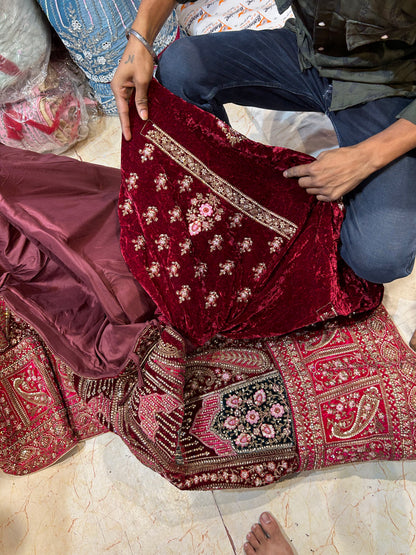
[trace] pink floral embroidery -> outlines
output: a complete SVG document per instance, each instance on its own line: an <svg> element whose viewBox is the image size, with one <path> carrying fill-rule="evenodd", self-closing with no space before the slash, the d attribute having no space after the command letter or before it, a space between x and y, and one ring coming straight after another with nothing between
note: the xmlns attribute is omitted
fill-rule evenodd
<svg viewBox="0 0 416 555"><path fill-rule="evenodd" d="M236 213L231 216L230 216L229 220L230 224L229 224L231 228L240 227L241 227L242 224L243 214L239 213Z"/></svg>
<svg viewBox="0 0 416 555"><path fill-rule="evenodd" d="M158 212L158 208L154 206L149 206L146 211L142 215L148 225L153 222L159 221L157 216Z"/></svg>
<svg viewBox="0 0 416 555"><path fill-rule="evenodd" d="M205 308L209 308L217 306L216 305L216 303L219 297L218 293L215 291L211 291L205 298Z"/></svg>
<svg viewBox="0 0 416 555"><path fill-rule="evenodd" d="M173 261L170 265L168 269L169 275L170 278L174 277L178 277L179 275L180 264L176 261Z"/></svg>
<svg viewBox="0 0 416 555"><path fill-rule="evenodd" d="M120 204L119 207L122 212L122 215L125 216L133 213L132 203L131 199L126 199L123 204Z"/></svg>
<svg viewBox="0 0 416 555"><path fill-rule="evenodd" d="M256 424L258 421L260 417L259 413L258 412L254 410L251 410L247 412L246 417L246 421L250 423L251 424Z"/></svg>
<svg viewBox="0 0 416 555"><path fill-rule="evenodd" d="M249 299L251 295L251 289L247 287L238 292L237 297L237 302L248 302Z"/></svg>
<svg viewBox="0 0 416 555"><path fill-rule="evenodd" d="M267 268L265 263L261 262L256 266L252 268L254 275L254 277L255 281L259 281L261 277L265 272Z"/></svg>
<svg viewBox="0 0 416 555"><path fill-rule="evenodd" d="M213 214L213 207L208 203L204 203L199 207L199 211L202 216L209 217Z"/></svg>
<svg viewBox="0 0 416 555"><path fill-rule="evenodd" d="M225 420L224 425L225 427L229 429L233 429L238 425L239 421L238 417L230 416Z"/></svg>
<svg viewBox="0 0 416 555"><path fill-rule="evenodd" d="M186 175L183 179L178 182L180 186L179 188L179 192L182 193L188 191L190 191L191 187L190 187L193 181L193 178L191 177L192 176Z"/></svg>
<svg viewBox="0 0 416 555"><path fill-rule="evenodd" d="M139 235L138 234L137 239L132 239L132 243L134 244L135 251L137 251L145 247L146 243L145 239L143 235Z"/></svg>
<svg viewBox="0 0 416 555"><path fill-rule="evenodd" d="M139 154L141 154L141 159L142 163L143 163L148 160L153 160L153 154L155 147L154 145L150 143L146 143L143 149L139 149Z"/></svg>
<svg viewBox="0 0 416 555"><path fill-rule="evenodd" d="M280 404L273 404L270 410L271 415L275 417L276 418L280 418L285 412L285 411L284 407Z"/></svg>
<svg viewBox="0 0 416 555"><path fill-rule="evenodd" d="M267 438L274 438L275 436L275 432L274 427L268 424L262 424L261 427L261 431L263 436Z"/></svg>
<svg viewBox="0 0 416 555"><path fill-rule="evenodd" d="M236 439L235 444L241 447L245 447L248 446L251 440L251 438L249 434L245 433L241 433Z"/></svg>
<svg viewBox="0 0 416 555"><path fill-rule="evenodd" d="M137 173L130 173L128 178L125 179L125 181L127 185L127 188L130 192L132 189L136 189L138 188L137 183L138 177Z"/></svg>
<svg viewBox="0 0 416 555"><path fill-rule="evenodd" d="M156 191L167 190L167 183L168 179L166 173L160 173L154 180L154 181L156 184Z"/></svg>
<svg viewBox="0 0 416 555"><path fill-rule="evenodd" d="M226 401L226 405L232 408L234 408L239 407L242 403L243 402L242 398L237 396L238 395L231 395Z"/></svg>
<svg viewBox="0 0 416 555"><path fill-rule="evenodd" d="M183 243L179 243L179 245L181 248L181 255L185 255L186 253L190 251L192 244L190 239L188 237Z"/></svg>
<svg viewBox="0 0 416 555"><path fill-rule="evenodd" d="M222 249L222 245L223 239L221 235L214 235L213 239L207 241L210 246L210 251L212 252L215 250L220 250Z"/></svg>
<svg viewBox="0 0 416 555"><path fill-rule="evenodd" d="M219 274L222 275L231 275L235 266L235 262L231 260L225 260L227 261L223 263L219 263L220 270Z"/></svg>
<svg viewBox="0 0 416 555"><path fill-rule="evenodd" d="M191 222L188 227L190 235L195 235L199 234L202 230L202 225L200 221L198 220L194 220L196 221Z"/></svg>
<svg viewBox="0 0 416 555"><path fill-rule="evenodd" d="M168 212L170 216L170 222L173 223L173 222L182 220L182 214L181 210L179 206L175 206L173 209L168 211Z"/></svg>
<svg viewBox="0 0 416 555"><path fill-rule="evenodd" d="M270 253L273 253L279 251L283 243L284 242L282 238L278 236L275 236L273 240L268 242L268 244L270 248Z"/></svg>
<svg viewBox="0 0 416 555"><path fill-rule="evenodd" d="M161 251L169 248L169 244L170 240L169 236L166 234L160 234L158 238L158 239L155 240L155 242L158 247L158 251Z"/></svg>
<svg viewBox="0 0 416 555"><path fill-rule="evenodd" d="M179 303L181 303L187 300L190 300L190 296L191 288L189 285L183 285L180 290L177 290L176 293L178 295Z"/></svg>
<svg viewBox="0 0 416 555"><path fill-rule="evenodd" d="M214 196L216 195L209 193L206 197L200 193L196 193L195 197L192 198L190 202L191 207L187 210L186 218L189 224L190 224L196 221L200 222L201 227L201 231L207 231L213 228L216 221L220 221L222 219L223 209L221 208L219 199Z"/></svg>
<svg viewBox="0 0 416 555"><path fill-rule="evenodd" d="M250 252L252 247L253 242L251 238L249 237L245 237L239 244L239 249L241 253L248 252Z"/></svg>
<svg viewBox="0 0 416 555"><path fill-rule="evenodd" d="M150 278L152 279L155 277L160 277L160 267L159 263L154 261L154 262L151 263L150 267L148 267L146 268Z"/></svg>
<svg viewBox="0 0 416 555"><path fill-rule="evenodd" d="M254 403L258 406L262 405L266 400L266 395L264 389L261 389L256 392L253 394Z"/></svg>
<svg viewBox="0 0 416 555"><path fill-rule="evenodd" d="M196 264L194 268L195 272L195 277L198 278L205 276L206 273L208 269L208 265L207 264L203 262L200 262Z"/></svg>

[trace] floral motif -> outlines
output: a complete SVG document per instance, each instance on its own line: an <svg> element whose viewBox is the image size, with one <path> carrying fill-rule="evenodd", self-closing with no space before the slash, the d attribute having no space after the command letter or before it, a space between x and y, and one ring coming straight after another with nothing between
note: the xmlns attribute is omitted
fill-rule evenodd
<svg viewBox="0 0 416 555"><path fill-rule="evenodd" d="M248 252L249 252L252 250L253 240L249 237L245 237L242 241L238 243L239 249L241 253Z"/></svg>
<svg viewBox="0 0 416 555"><path fill-rule="evenodd" d="M158 208L154 206L149 206L145 212L142 215L148 225L159 220L157 215L158 213Z"/></svg>
<svg viewBox="0 0 416 555"><path fill-rule="evenodd" d="M160 234L158 238L155 241L155 242L158 247L158 251L161 251L169 248L170 239L168 235L166 234Z"/></svg>
<svg viewBox="0 0 416 555"><path fill-rule="evenodd" d="M256 391L253 396L254 403L259 406L266 402L266 395L264 389L259 389L261 390Z"/></svg>
<svg viewBox="0 0 416 555"><path fill-rule="evenodd" d="M219 274L222 275L232 275L233 271L235 267L235 262L231 260L227 260L223 263L219 263L220 270Z"/></svg>
<svg viewBox="0 0 416 555"><path fill-rule="evenodd" d="M205 276L207 272L208 268L208 266L206 263L202 262L198 262L194 267L195 274L195 278L200 278Z"/></svg>
<svg viewBox="0 0 416 555"><path fill-rule="evenodd" d="M146 143L143 149L139 149L139 154L141 154L141 162L143 163L147 161L148 160L153 160L153 153L155 149L154 145L150 143Z"/></svg>
<svg viewBox="0 0 416 555"><path fill-rule="evenodd" d="M253 383L245 383L239 386L234 385L233 389L223 392L221 402L222 410L215 418L211 425L211 430L227 441L231 441L237 452L254 452L260 449L274 449L277 445L290 447L294 445L295 438L291 413L285 388L282 377L273 372L273 375L259 379ZM266 470L262 465L258 465L257 473L260 477L267 473L274 473L276 469L276 462L270 462Z"/></svg>
<svg viewBox="0 0 416 555"><path fill-rule="evenodd" d="M238 292L237 297L237 302L248 302L249 299L252 293L250 288L246 287L244 288Z"/></svg>
<svg viewBox="0 0 416 555"><path fill-rule="evenodd" d="M221 120L217 120L217 124L218 126L225 135L230 144L233 146L238 143L244 140L246 138Z"/></svg>
<svg viewBox="0 0 416 555"><path fill-rule="evenodd" d="M145 247L146 243L145 239L143 235L138 235L136 239L132 239L132 243L134 244L135 251L137 251Z"/></svg>
<svg viewBox="0 0 416 555"><path fill-rule="evenodd" d="M187 300L190 300L191 287L188 285L184 285L180 288L182 289L177 290L176 293L178 296L179 303L181 303Z"/></svg>
<svg viewBox="0 0 416 555"><path fill-rule="evenodd" d="M268 244L270 248L270 253L274 253L280 250L281 246L282 246L284 241L283 241L282 237L276 236L275 236L273 240L268 242Z"/></svg>
<svg viewBox="0 0 416 555"><path fill-rule="evenodd" d="M169 276L170 278L179 276L180 264L176 261L172 261L168 268Z"/></svg>
<svg viewBox="0 0 416 555"><path fill-rule="evenodd" d="M192 235L198 234L202 231L207 231L213 228L214 224L222 219L223 210L220 206L220 201L211 193L205 196L198 192L190 201L191 205L186 214L186 218L189 225L189 230Z"/></svg>
<svg viewBox="0 0 416 555"><path fill-rule="evenodd" d="M127 188L130 192L133 189L137 189L138 187L137 183L138 177L137 173L130 172L129 177L125 179L125 183L127 184Z"/></svg>
<svg viewBox="0 0 416 555"><path fill-rule="evenodd" d="M179 180L179 186L180 184L179 191L181 193L183 193L191 190L191 184L193 183L193 179L191 176L187 175L185 175L182 180Z"/></svg>
<svg viewBox="0 0 416 555"><path fill-rule="evenodd" d="M247 422L248 422L251 424L255 424L259 421L260 417L259 413L255 410L251 410L249 411L248 411L245 418Z"/></svg>
<svg viewBox="0 0 416 555"><path fill-rule="evenodd" d="M210 251L212 252L215 250L220 250L222 249L222 245L223 239L221 235L217 234L210 240L208 240L208 244L210 245Z"/></svg>
<svg viewBox="0 0 416 555"><path fill-rule="evenodd" d="M189 238L184 241L185 242L179 243L179 245L181 248L181 255L185 255L187 253L191 250L192 244L191 240Z"/></svg>
<svg viewBox="0 0 416 555"><path fill-rule="evenodd" d="M191 222L188 227L190 235L195 235L199 234L202 230L202 225L200 221L198 220L194 220L196 221Z"/></svg>
<svg viewBox="0 0 416 555"><path fill-rule="evenodd" d="M273 405L270 410L271 415L275 417L275 418L279 418L282 417L285 411L285 410L282 404L277 403Z"/></svg>
<svg viewBox="0 0 416 555"><path fill-rule="evenodd" d="M179 206L175 206L174 208L168 211L168 212L170 216L170 222L172 223L176 221L181 221L182 219L182 212L180 207Z"/></svg>
<svg viewBox="0 0 416 555"><path fill-rule="evenodd" d="M238 212L229 217L229 227L232 228L241 227L243 218L243 214Z"/></svg>
<svg viewBox="0 0 416 555"><path fill-rule="evenodd" d="M159 192L163 189L163 190L167 190L168 189L167 184L168 179L166 173L161 173L153 180L156 184L156 191Z"/></svg>
<svg viewBox="0 0 416 555"><path fill-rule="evenodd" d="M252 268L252 270L254 274L254 279L255 281L259 281L261 277L266 271L267 267L265 263L261 262L256 266Z"/></svg>
<svg viewBox="0 0 416 555"><path fill-rule="evenodd" d="M154 261L153 261L150 266L151 267L147 267L146 269L150 278L152 279L156 277L160 277L160 265L158 262Z"/></svg>
<svg viewBox="0 0 416 555"><path fill-rule="evenodd" d="M125 216L129 214L132 214L133 212L132 202L131 199L125 199L124 203L119 205L120 210L122 211L122 215Z"/></svg>
<svg viewBox="0 0 416 555"><path fill-rule="evenodd" d="M215 307L218 299L219 297L218 293L215 291L211 291L205 298L205 308L208 308Z"/></svg>

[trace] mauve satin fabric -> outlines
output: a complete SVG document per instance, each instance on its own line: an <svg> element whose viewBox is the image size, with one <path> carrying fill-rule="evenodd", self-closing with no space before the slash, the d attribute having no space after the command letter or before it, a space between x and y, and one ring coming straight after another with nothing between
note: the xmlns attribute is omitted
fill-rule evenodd
<svg viewBox="0 0 416 555"><path fill-rule="evenodd" d="M120 253L117 202L120 184L120 170L81 162L62 156L42 155L0 145L0 291L5 300L37 329L52 348L77 374L92 377L117 376L131 358L137 339L148 324L154 321L155 305L130 273Z"/></svg>

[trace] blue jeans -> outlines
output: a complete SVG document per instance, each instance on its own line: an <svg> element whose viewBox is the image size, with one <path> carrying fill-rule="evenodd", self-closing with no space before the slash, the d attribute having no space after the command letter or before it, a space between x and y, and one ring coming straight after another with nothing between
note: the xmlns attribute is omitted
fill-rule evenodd
<svg viewBox="0 0 416 555"><path fill-rule="evenodd" d="M402 97L391 97L377 100L335 112L329 111L332 89L330 80L320 77L315 69L300 71L295 33L284 29L256 31L249 30L184 38L173 43L162 56L157 75L160 82L175 94L227 121L223 104L230 103L276 110L322 112L330 118L341 146L353 145L383 130L396 121L396 115L412 101ZM368 178L344 198L347 209L341 233L341 255L358 275L372 282L385 283L407 275L412 271L416 252L416 150L412 150Z"/></svg>

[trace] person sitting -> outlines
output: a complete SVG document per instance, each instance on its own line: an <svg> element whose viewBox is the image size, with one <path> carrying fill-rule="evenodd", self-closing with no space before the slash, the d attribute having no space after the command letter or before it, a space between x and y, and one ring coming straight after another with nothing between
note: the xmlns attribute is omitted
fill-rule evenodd
<svg viewBox="0 0 416 555"><path fill-rule="evenodd" d="M325 112L331 120L339 141L339 148L322 152L311 163L290 167L283 175L297 178L299 185L320 201L330 202L342 199L347 209L341 232L341 256L358 276L375 283L386 283L410 274L414 266L416 247L416 201L414 175L416 170L416 7L412 0L379 2L371 0L365 2L338 0L329 8L315 0L276 0L280 12L292 5L295 17L281 29L257 31L248 30L189 37L175 41L162 55L157 72L157 79L173 93L227 121L224 103L231 103L281 110ZM165 20L176 4L173 0L142 0L124 53L112 82L123 133L126 140L131 138L128 114L128 101L134 90L136 106L141 119L148 119L147 92L154 68L151 44Z"/></svg>

